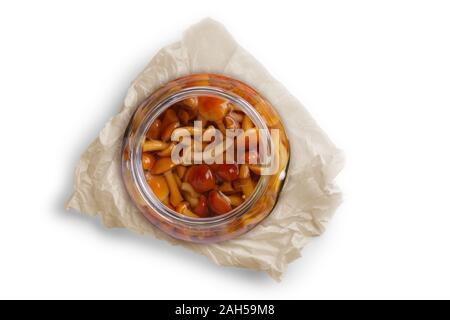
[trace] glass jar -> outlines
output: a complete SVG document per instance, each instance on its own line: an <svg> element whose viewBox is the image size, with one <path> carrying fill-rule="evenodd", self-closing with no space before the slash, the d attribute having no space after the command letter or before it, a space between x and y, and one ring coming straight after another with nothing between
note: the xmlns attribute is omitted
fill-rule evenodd
<svg viewBox="0 0 450 320"><path fill-rule="evenodd" d="M201 243L212 243L232 239L247 232L268 216L275 206L287 175L290 151L288 138L278 114L268 101L252 88L240 81L222 75L210 74L193 74L171 81L156 91L140 104L131 119L123 139L122 158L122 173L124 182L131 199L142 213L152 224L173 237L187 241ZM237 178L236 188L242 191L236 196L226 195L220 191L224 185L234 187L235 183L228 182L223 175L217 176L214 170L215 181L222 184L213 185L205 196L197 194L195 201L207 199L205 211L208 215L201 217L197 206L194 212L182 195L189 198L189 194L173 190L190 184L182 182L179 172L188 172L191 166L173 160L175 142L167 140L169 136L173 140L175 130L179 127L182 116L187 116L180 111L193 100L196 104L194 108L200 109L199 117L203 116L207 101L217 101L218 98L232 119L251 119L251 127L257 130L257 142L259 159L264 145L271 157L267 163L255 165L239 165L240 171L239 178L243 173L244 166L256 168L258 175L248 170L253 177L249 180ZM170 108L178 108L178 118L171 125L165 124L169 134L165 134L165 142L149 138L152 129L161 124L162 115L168 114ZM163 158L168 165L164 174L155 169L155 161L163 159L159 155L167 156L170 150L173 158ZM243 194L243 181L253 181L251 193ZM208 123L217 124L216 133L225 128L220 124L228 121L209 119ZM163 145L149 160L148 155L149 145L158 146ZM208 166L208 168L223 168L218 164L201 165L195 162L192 166ZM217 215L222 204L231 208ZM230 199L239 199L243 199L232 207ZM200 137L210 128L202 125ZM245 146L248 147L251 139L244 137ZM248 161L250 151L246 151L244 161ZM246 125L242 122L235 125L242 129ZM164 188L154 189L155 182L160 188L162 183ZM166 181L171 192L166 192ZM218 207L214 197L219 197ZM236 135L233 141L240 139ZM149 171L149 162L153 165ZM166 148L170 142L171 149ZM181 155L189 153L182 151ZM177 168L181 166L188 168Z"/></svg>

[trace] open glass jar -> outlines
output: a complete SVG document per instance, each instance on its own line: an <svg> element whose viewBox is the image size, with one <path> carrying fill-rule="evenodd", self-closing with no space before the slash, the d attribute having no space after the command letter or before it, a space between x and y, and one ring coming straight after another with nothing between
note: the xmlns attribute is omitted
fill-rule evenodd
<svg viewBox="0 0 450 320"><path fill-rule="evenodd" d="M253 89L242 82L225 76L212 74L194 74L171 81L148 97L136 110L125 133L122 151L122 173L126 188L133 202L152 224L173 237L190 242L209 243L222 241L234 238L248 231L262 221L273 210L287 175L290 151L288 138L280 118L272 105Z"/></svg>

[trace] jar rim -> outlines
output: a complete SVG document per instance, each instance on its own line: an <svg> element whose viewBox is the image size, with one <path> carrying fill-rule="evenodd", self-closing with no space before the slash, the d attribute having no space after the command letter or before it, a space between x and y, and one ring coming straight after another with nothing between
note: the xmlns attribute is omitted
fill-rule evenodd
<svg viewBox="0 0 450 320"><path fill-rule="evenodd" d="M164 97L154 105L149 113L145 114L141 124L136 133L138 143L130 151L131 173L134 179L137 183L138 190L145 202L150 207L163 218L171 222L193 226L208 227L220 225L243 215L262 195L268 186L269 180L268 176L262 175L257 183L253 192L250 197L241 204L226 214L213 217L199 218L194 218L183 215L168 207L158 199L147 183L142 164L142 150L141 143L145 140L145 136L151 125L164 111L172 106L176 103L190 97L207 96L219 97L227 100L239 106L250 118L258 129L261 129L263 136L267 142L267 147L272 148L272 139L267 125L263 118L251 104L240 96L226 91L220 88L209 86L197 86L193 87L188 87ZM142 103L145 104L147 100Z"/></svg>

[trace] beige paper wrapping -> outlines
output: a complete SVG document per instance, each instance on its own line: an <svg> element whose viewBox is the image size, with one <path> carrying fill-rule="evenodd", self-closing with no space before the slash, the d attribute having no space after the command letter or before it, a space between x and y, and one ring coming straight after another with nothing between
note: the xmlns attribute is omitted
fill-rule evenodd
<svg viewBox="0 0 450 320"><path fill-rule="evenodd" d="M222 25L208 18L190 28L184 33L182 40L160 50L129 88L122 111L109 121L81 158L76 170L74 192L66 206L93 216L100 215L106 227L124 227L138 233L153 236L190 249L208 257L218 265L243 267L267 272L270 276L279 281L289 262L299 257L301 250L311 237L320 235L324 230L326 224L341 201L341 193L333 184L333 180L343 166L342 155L299 102L278 82L248 53L238 45ZM290 139L292 152L288 178L277 206L268 218L248 233L231 241L207 245L192 244L173 239L152 226L134 206L127 194L121 179L120 164L120 152L122 137L133 112L139 103L156 89L171 80L184 75L202 72L225 74L248 83L261 93L275 106L282 117Z"/></svg>

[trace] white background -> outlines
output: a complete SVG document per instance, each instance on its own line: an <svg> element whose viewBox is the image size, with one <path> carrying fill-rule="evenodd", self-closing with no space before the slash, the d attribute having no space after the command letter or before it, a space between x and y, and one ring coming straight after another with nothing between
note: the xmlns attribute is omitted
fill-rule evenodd
<svg viewBox="0 0 450 320"><path fill-rule="evenodd" d="M450 7L447 1L194 1L2 1L0 5L0 137L2 143L0 185L0 298L188 298L193 299L246 298L450 298L450 198L449 194L450 164ZM118 111L129 84L159 48L179 39L184 29L207 15L221 21L242 45L266 66L268 70L302 101L336 144L345 151L348 164L337 180L346 197L324 235L315 239L303 252L303 257L290 265L282 283L276 283L263 273L215 266L204 257L150 238L144 238L123 230L107 230L96 220L62 209L71 192L74 168L79 157L108 119Z"/></svg>

